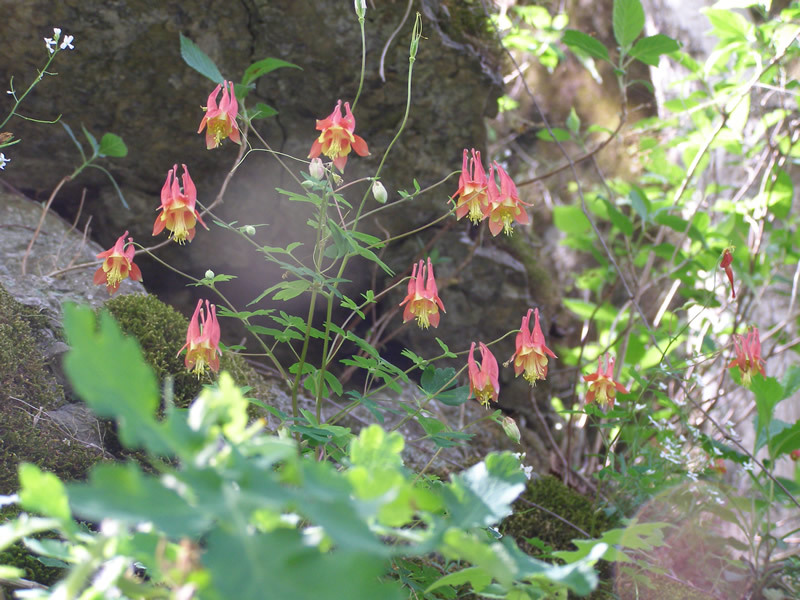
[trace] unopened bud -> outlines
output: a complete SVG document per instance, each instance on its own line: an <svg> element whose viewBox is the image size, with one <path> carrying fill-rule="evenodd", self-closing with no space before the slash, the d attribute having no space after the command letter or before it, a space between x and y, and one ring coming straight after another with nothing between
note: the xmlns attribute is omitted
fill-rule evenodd
<svg viewBox="0 0 800 600"><path fill-rule="evenodd" d="M376 201L382 204L386 203L388 195L386 190L383 184L379 181L375 181L372 186L372 192L374 197Z"/></svg>
<svg viewBox="0 0 800 600"><path fill-rule="evenodd" d="M305 180L301 182L302 187L309 190L315 189L314 188L316 184L312 181L308 180Z"/></svg>
<svg viewBox="0 0 800 600"><path fill-rule="evenodd" d="M247 225L242 228L242 231L247 235L251 236L255 235L256 231L255 227L251 225Z"/></svg>
<svg viewBox="0 0 800 600"><path fill-rule="evenodd" d="M504 416L502 420L502 427L504 431L509 438L516 443L520 443L520 432L518 427L513 418L508 416Z"/></svg>
<svg viewBox="0 0 800 600"><path fill-rule="evenodd" d="M212 279L215 277L215 273L211 270L210 269L205 272L205 278L208 279Z"/></svg>
<svg viewBox="0 0 800 600"><path fill-rule="evenodd" d="M790 452L790 457L793 461L797 461L800 460L800 449L796 449Z"/></svg>
<svg viewBox="0 0 800 600"><path fill-rule="evenodd" d="M324 177L325 171L322 160L319 158L315 158L311 160L309 168L309 172L312 177L317 180L320 180Z"/></svg>
<svg viewBox="0 0 800 600"><path fill-rule="evenodd" d="M367 8L366 4L366 0L354 0L354 5L356 13L359 19L364 18Z"/></svg>

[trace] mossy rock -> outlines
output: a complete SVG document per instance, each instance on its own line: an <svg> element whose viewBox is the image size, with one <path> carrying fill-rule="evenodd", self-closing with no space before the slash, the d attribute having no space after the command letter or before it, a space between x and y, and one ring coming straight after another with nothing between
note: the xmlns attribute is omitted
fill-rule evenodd
<svg viewBox="0 0 800 600"><path fill-rule="evenodd" d="M596 508L592 500L565 485L558 478L547 475L530 481L525 491L514 505L514 513L503 522L501 529L502 533L513 535L521 549L534 556L542 555L542 549L525 542L526 538L538 538L544 544L555 550L577 550L571 540L585 537L579 529L589 534L592 538L600 536L605 531L617 525L601 511ZM550 511L576 527L571 526L546 511ZM547 510L542 510L533 505L541 507Z"/></svg>
<svg viewBox="0 0 800 600"><path fill-rule="evenodd" d="M619 525L596 506L593 500L568 487L557 478L549 475L532 479L524 492L514 504L514 512L501 525L500 530L503 534L512 536L522 550L534 557L549 561L549 553L553 551L578 550L571 540L585 538L581 530L589 534L590 538L600 537L604 532ZM611 564L602 561L598 566L603 584L590 596L594 599L614 598L609 592L612 575ZM533 545L527 539L538 540Z"/></svg>
<svg viewBox="0 0 800 600"><path fill-rule="evenodd" d="M0 494L11 494L18 489L17 467L21 461L29 462L54 473L64 480L83 479L93 463L104 460L103 450L79 442L47 416L47 411L52 411L67 404L63 391L45 360L41 345L42 331L46 325L46 318L34 310L19 303L0 285Z"/></svg>
<svg viewBox="0 0 800 600"><path fill-rule="evenodd" d="M47 566L26 548L23 543L20 541L0 551L0 565L7 565L16 567L24 570L23 578L30 581L34 581L43 585L50 586L61 578L65 572L63 568ZM19 513L19 509L15 506L7 506L0 509L0 524L7 520L15 518ZM32 537L38 538L55 536L51 534L38 534ZM2 598L2 591L12 592L9 588L3 586L0 590L0 598Z"/></svg>
<svg viewBox="0 0 800 600"><path fill-rule="evenodd" d="M189 319L153 295L132 294L113 298L106 303L105 307L117 321L123 332L136 338L142 348L145 359L154 370L158 379L163 382L167 376L173 378L174 403L178 407L187 408L206 384L212 383L216 376L209 370L201 379L189 372L185 367L183 355L177 353L185 345ZM242 357L230 352L224 352L220 360L220 369L230 373L237 385L253 387L257 392L263 384L261 377L246 363Z"/></svg>

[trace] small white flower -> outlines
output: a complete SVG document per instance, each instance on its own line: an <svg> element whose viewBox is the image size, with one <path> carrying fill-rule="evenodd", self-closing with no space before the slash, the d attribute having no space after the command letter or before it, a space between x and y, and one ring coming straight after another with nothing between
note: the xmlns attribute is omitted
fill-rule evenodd
<svg viewBox="0 0 800 600"><path fill-rule="evenodd" d="M5 157L4 153L0 153L0 170L4 170L7 163L11 162L11 159Z"/></svg>
<svg viewBox="0 0 800 600"><path fill-rule="evenodd" d="M64 39L60 46L60 49L64 50L65 49L70 49L70 50L74 49L72 42L74 38L74 36L70 35L65 35Z"/></svg>
<svg viewBox="0 0 800 600"><path fill-rule="evenodd" d="M44 38L48 52L51 54L53 54L55 50L54 50L53 46L55 46L57 42L54 39L50 38Z"/></svg>
<svg viewBox="0 0 800 600"><path fill-rule="evenodd" d="M60 29L62 28L55 28L53 29L54 33L54 39L57 41L59 38L62 30Z"/></svg>

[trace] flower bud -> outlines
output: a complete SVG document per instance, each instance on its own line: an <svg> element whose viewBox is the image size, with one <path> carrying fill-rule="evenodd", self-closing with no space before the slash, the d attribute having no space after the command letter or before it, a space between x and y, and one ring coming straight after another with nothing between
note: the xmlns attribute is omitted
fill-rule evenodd
<svg viewBox="0 0 800 600"><path fill-rule="evenodd" d="M309 172L312 177L317 180L320 180L324 177L325 171L321 158L315 158L311 160L309 168Z"/></svg>
<svg viewBox="0 0 800 600"><path fill-rule="evenodd" d="M514 419L508 416L504 416L502 420L502 427L504 431L509 438L516 443L520 443L520 432L517 425L514 420Z"/></svg>
<svg viewBox="0 0 800 600"><path fill-rule="evenodd" d="M355 11L359 19L364 18L367 8L366 4L366 0L354 0Z"/></svg>
<svg viewBox="0 0 800 600"><path fill-rule="evenodd" d="M372 193L376 201L382 204L386 203L388 195L386 190L383 184L379 181L375 181L372 186Z"/></svg>
<svg viewBox="0 0 800 600"><path fill-rule="evenodd" d="M793 461L797 461L800 460L800 449L796 449L790 452L790 457Z"/></svg>
<svg viewBox="0 0 800 600"><path fill-rule="evenodd" d="M251 225L247 225L242 228L243 233L247 235L251 236L255 235L256 231L255 227Z"/></svg>
<svg viewBox="0 0 800 600"><path fill-rule="evenodd" d="M215 277L215 273L211 270L210 269L206 271L204 277L207 279L212 279Z"/></svg>
<svg viewBox="0 0 800 600"><path fill-rule="evenodd" d="M308 190L311 190L315 188L316 184L312 181L308 180L305 180L301 182L302 187L303 187Z"/></svg>

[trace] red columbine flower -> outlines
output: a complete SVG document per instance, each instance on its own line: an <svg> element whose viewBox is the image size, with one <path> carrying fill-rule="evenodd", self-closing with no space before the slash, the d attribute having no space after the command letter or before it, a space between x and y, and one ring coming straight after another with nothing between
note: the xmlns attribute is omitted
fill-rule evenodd
<svg viewBox="0 0 800 600"><path fill-rule="evenodd" d="M408 293L405 299L401 302L400 306L407 304L403 315L404 323L416 317L419 326L424 329L430 325L437 328L440 320L439 309L446 313L442 302L439 297L434 275L433 267L430 258L427 258L427 282L426 280L426 268L423 259L414 265L408 284Z"/></svg>
<svg viewBox="0 0 800 600"><path fill-rule="evenodd" d="M369 152L366 142L360 136L353 134L356 124L349 103L345 101L345 116L342 116L341 107L343 101L339 100L332 113L325 119L316 121L316 127L321 133L312 146L308 158L314 158L322 154L330 158L338 169L343 172L349 154L352 148L359 156L367 156Z"/></svg>
<svg viewBox="0 0 800 600"><path fill-rule="evenodd" d="M191 242L195 234L195 225L198 220L207 229L195 207L197 199L196 188L184 163L183 168L183 190L182 192L177 177L177 164L169 171L164 185L161 192L161 213L157 218L155 222L152 235L157 235L162 232L165 227L170 231L170 238L179 243L183 243L187 240Z"/></svg>
<svg viewBox="0 0 800 600"><path fill-rule="evenodd" d="M220 330L216 315L215 305L205 299L205 312L202 307L204 300L199 300L187 331L186 343L177 354L179 355L186 348L185 364L186 368L194 373L199 377L203 375L208 367L216 373L219 369L219 357L221 353L219 348Z"/></svg>
<svg viewBox="0 0 800 600"><path fill-rule="evenodd" d="M236 120L238 109L238 104L235 96L233 83L228 80L217 86L208 97L207 105L204 109L206 113L199 126L198 134L206 127L206 139L207 149L217 148L222 140L229 138L237 144L241 144L240 134ZM222 102L217 107L216 98L222 89Z"/></svg>
<svg viewBox="0 0 800 600"><path fill-rule="evenodd" d="M734 279L733 274L731 267L733 260L731 253L730 248L726 248L723 253L723 255L720 263L720 267L724 270L727 277L730 283L732 295L731 297L735 299Z"/></svg>
<svg viewBox="0 0 800 600"><path fill-rule="evenodd" d="M736 357L729 365L728 368L738 367L740 371L742 385L749 386L753 375L758 372L765 377L764 362L761 357L761 348L758 328L754 327L747 336L733 335Z"/></svg>
<svg viewBox="0 0 800 600"><path fill-rule="evenodd" d="M502 229L508 236L514 232L511 225L514 220L521 224L528 224L529 218L524 207L528 205L520 200L516 186L501 166L494 162L493 166L500 177L501 187L498 191L492 169L491 168L488 184L488 205L487 214L489 221L489 229L493 236L497 236Z"/></svg>
<svg viewBox="0 0 800 600"><path fill-rule="evenodd" d="M104 259L102 266L96 270L93 281L97 285L105 284L109 293L112 294L116 292L122 280L129 276L133 280L142 282L142 275L138 266L133 263L133 259L135 252L134 246L132 245L133 239L129 236L127 248L125 242L128 230L118 239L112 248L97 255L97 259Z"/></svg>
<svg viewBox="0 0 800 600"><path fill-rule="evenodd" d="M604 371L603 366L603 356L598 357L598 368L596 372L583 377L585 381L590 382L586 398L587 404L595 400L605 410L606 406L613 408L617 390L621 393L628 394L628 390L619 383L613 380L613 375L615 360L610 354L606 354L606 367Z"/></svg>
<svg viewBox="0 0 800 600"><path fill-rule="evenodd" d="M524 377L533 386L538 379L544 380L547 374L548 366L548 356L556 358L555 354L546 346L539 320L538 308L534 310L530 309L522 319L520 330L516 337L516 349L511 358L514 362L515 374L518 376L524 372ZM535 321L532 331L529 331L531 312L533 312Z"/></svg>
<svg viewBox="0 0 800 600"><path fill-rule="evenodd" d="M458 220L467 215L472 224L477 224L484 219L488 205L488 184L486 174L481 162L480 151L471 150L472 157L470 162L468 158L468 151L464 148L462 169L459 181L459 187L452 199L459 197L456 206L456 215Z"/></svg>
<svg viewBox="0 0 800 600"><path fill-rule="evenodd" d="M468 360L468 369L470 389L470 394L475 396L480 403L487 407L489 406L489 400L497 402L499 391L499 383L498 379L499 371L498 364L495 358L486 345L481 342L479 344L481 355L481 364L480 369L476 363L473 355L475 347L474 341L471 345Z"/></svg>

